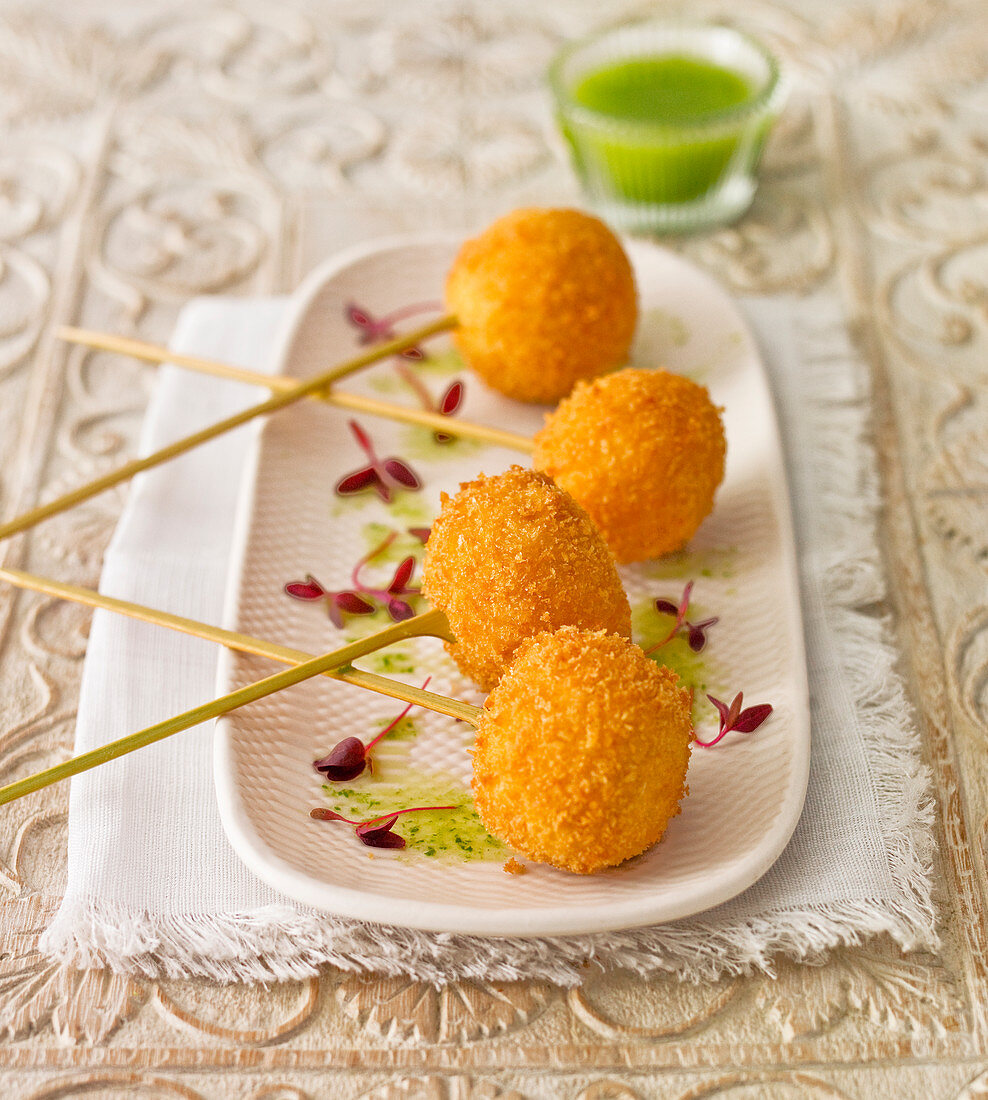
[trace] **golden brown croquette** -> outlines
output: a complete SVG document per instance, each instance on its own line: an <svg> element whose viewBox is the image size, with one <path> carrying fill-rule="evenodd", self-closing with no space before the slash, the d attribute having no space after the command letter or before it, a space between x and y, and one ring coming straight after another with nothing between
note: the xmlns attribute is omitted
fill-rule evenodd
<svg viewBox="0 0 988 1100"><path fill-rule="evenodd" d="M445 612L458 642L446 644L460 668L486 691L496 685L520 642L531 635L569 624L631 636L630 609L611 554L598 530L577 503L546 475L515 465L505 473L464 483L454 497L442 494L442 510L431 529L423 565L423 590L433 604Z"/></svg>
<svg viewBox="0 0 988 1100"><path fill-rule="evenodd" d="M477 810L486 827L522 855L576 873L591 873L617 864L646 850L660 839L686 792L685 781L693 735L690 694L670 669L652 663L636 645L616 635L568 627L527 640L518 649L513 662L487 700L476 734L472 787Z"/></svg>
<svg viewBox="0 0 988 1100"><path fill-rule="evenodd" d="M626 369L603 378L578 384L571 395L546 417L545 427L536 435L532 463L571 493L598 525L618 562L640 561L683 548L712 509L715 492L723 477L726 445L720 414L705 388L684 377L662 370Z"/></svg>
<svg viewBox="0 0 988 1100"><path fill-rule="evenodd" d="M553 403L569 393L577 379L596 377L621 365L626 360L637 322L637 294L630 264L616 236L598 219L574 209L530 209L515 210L463 245L448 274L445 300L460 323L453 337L470 367L492 388L520 401Z"/></svg>

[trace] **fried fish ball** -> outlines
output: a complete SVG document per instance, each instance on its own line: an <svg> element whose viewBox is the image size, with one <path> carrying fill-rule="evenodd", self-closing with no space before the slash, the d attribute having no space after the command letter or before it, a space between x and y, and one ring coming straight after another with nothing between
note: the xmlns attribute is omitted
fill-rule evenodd
<svg viewBox="0 0 988 1100"><path fill-rule="evenodd" d="M473 792L477 810L487 829L526 857L585 875L613 866L648 849L661 838L687 790L685 782L693 733L690 695L673 671L650 661L636 645L616 635L564 627L554 633L544 633L521 644L510 667L488 698L478 726L473 757Z"/></svg>
<svg viewBox="0 0 988 1100"><path fill-rule="evenodd" d="M616 559L621 563L643 560L677 551L688 542L713 507L714 493L723 479L726 444L722 420L705 387L668 371L630 368L578 386L546 419L545 427L534 437L533 463L573 495L600 528Z"/></svg>
<svg viewBox="0 0 988 1100"><path fill-rule="evenodd" d="M637 295L631 266L616 236L598 219L577 210L527 208L512 212L463 245L447 276L446 302L460 323L453 337L469 365L493 388L520 401L553 403L568 394L577 380L604 374L625 362L637 323Z"/></svg>
<svg viewBox="0 0 988 1100"><path fill-rule="evenodd" d="M505 473L464 483L455 497L442 496L442 511L431 528L422 571L423 590L433 604L445 612L458 641L446 645L462 671L487 691L497 683L521 641L534 634L569 624L631 636L630 608L611 555L599 531L573 498L543 474L514 465Z"/></svg>

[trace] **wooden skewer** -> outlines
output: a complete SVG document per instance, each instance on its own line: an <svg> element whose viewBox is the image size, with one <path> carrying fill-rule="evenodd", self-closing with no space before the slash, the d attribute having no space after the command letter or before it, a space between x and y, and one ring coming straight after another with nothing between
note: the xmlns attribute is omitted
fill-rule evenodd
<svg viewBox="0 0 988 1100"><path fill-rule="evenodd" d="M288 392L299 384L297 380L280 375L267 375L215 360L172 352L164 347L133 339L95 331L63 326L57 330L58 337L66 341L155 363L169 362L193 371L269 389L274 392ZM361 395L323 389L309 396L340 408L422 426L451 435L470 438L526 453L532 453L534 443L530 438L513 432L448 417L428 410L409 408Z"/></svg>
<svg viewBox="0 0 988 1100"><path fill-rule="evenodd" d="M299 650L101 593L95 590L69 584L10 567L0 566L0 579L21 588L92 607L111 611L142 621L215 642L237 651L264 657L287 664L296 665L312 659L312 655ZM433 609L334 650L337 657L336 667L324 673L332 678L365 687L407 702L413 702L471 722L476 719L477 707L349 667L354 660L400 641L415 637L433 636L451 641L455 639L445 615L441 610Z"/></svg>
<svg viewBox="0 0 988 1100"><path fill-rule="evenodd" d="M0 788L0 805L129 753L317 675L336 672L338 677L404 700L444 711L450 700L419 689L409 688L370 673L364 673L357 679L346 675L357 670L338 669L339 653L335 651L306 661L175 716L45 770ZM385 691L378 683L390 685Z"/></svg>
<svg viewBox="0 0 988 1100"><path fill-rule="evenodd" d="M158 465L253 419L279 410L382 358L392 355L431 336L455 326L455 316L445 316L401 337L375 346L362 354L316 376L270 397L262 402L161 449L153 454L130 462L114 471L60 497L49 503L35 508L0 526L0 539L5 539L26 529L148 469Z"/></svg>
<svg viewBox="0 0 988 1100"><path fill-rule="evenodd" d="M441 611L432 610L316 658L307 653L82 588L6 567L0 567L0 578L14 585L82 604L114 611L144 621L216 642L236 650L266 657L295 666L286 670L43 771L0 788L0 805L167 737L311 677L320 674L475 724L481 708L352 667L349 662L401 639L426 635L452 639L447 619Z"/></svg>

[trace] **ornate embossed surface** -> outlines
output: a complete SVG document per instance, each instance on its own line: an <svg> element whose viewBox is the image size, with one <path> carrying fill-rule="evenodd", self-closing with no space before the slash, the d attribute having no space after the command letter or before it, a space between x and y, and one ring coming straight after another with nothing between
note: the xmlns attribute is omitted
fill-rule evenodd
<svg viewBox="0 0 988 1100"><path fill-rule="evenodd" d="M937 783L943 947L939 955L902 957L882 941L838 952L822 967L780 966L778 974L697 987L596 975L574 994L535 984L457 986L440 992L400 980L362 980L327 971L316 980L265 989L129 980L59 970L35 953L36 938L56 906L64 867L66 789L57 787L20 801L0 815L0 1074L12 1100L83 1095L288 1100L331 1096L452 1100L563 1096L582 1100L924 1097L963 1100L988 1096L985 863L988 840L988 467L988 292L984 274L988 248L988 16L981 0L827 4L751 0L744 18L788 57L795 85L754 209L738 226L682 243L683 250L740 293L812 292L843 301L874 396L874 421L887 503L883 533L903 659ZM280 292L327 251L386 230L472 225L523 201L558 201L573 194L539 82L545 60L561 37L656 8L643 0L533 4L463 0L128 5L119 0L87 0L70 8L38 2L0 12L0 512L9 515L118 463L131 451L150 382L149 370L115 357L66 349L52 338L62 320L166 339L179 305L191 294ZM0 589L0 782L67 755L88 616L79 609ZM113 492L0 547L2 560L92 585L122 497Z"/></svg>

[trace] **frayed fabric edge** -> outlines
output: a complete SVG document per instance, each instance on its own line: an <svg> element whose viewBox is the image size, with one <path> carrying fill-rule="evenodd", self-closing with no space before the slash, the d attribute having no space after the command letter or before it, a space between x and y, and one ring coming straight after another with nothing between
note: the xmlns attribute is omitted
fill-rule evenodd
<svg viewBox="0 0 988 1100"><path fill-rule="evenodd" d="M907 905L893 912L885 901L863 901L817 909L783 910L731 925L704 921L580 937L527 939L511 938L486 939L363 924L345 924L316 913L301 913L286 907L267 908L248 914L142 918L131 911L96 902L78 905L46 933L45 951L67 965L84 969L103 968L149 979L205 977L224 983L249 981L276 982L312 978L327 964L350 973L406 978L439 986L462 980L487 981L543 980L562 987L573 988L603 970L623 969L643 977L670 975L692 983L760 971L770 975L780 954L807 963L821 963L831 948L860 943L876 934L887 933L905 950L930 946L926 913ZM79 928L87 928L90 935L78 936Z"/></svg>
<svg viewBox="0 0 988 1100"><path fill-rule="evenodd" d="M823 529L838 533L822 549L830 561L816 561L819 593L828 602L823 614L838 646L841 664L870 762L890 875L901 891L897 903L883 902L886 907L895 905L896 917L886 929L904 950L939 947L932 881L935 804L931 770L923 763L920 733L898 664L889 614L878 613L886 598L885 567L878 540L878 521L882 506L881 489L870 419L870 381L865 370L856 366L844 322L821 322L811 302L796 310L794 327L799 351L796 360L803 364L802 407L810 441L810 461L821 480L815 487ZM900 921L917 932L914 936L901 935ZM860 942L851 936L839 942Z"/></svg>

